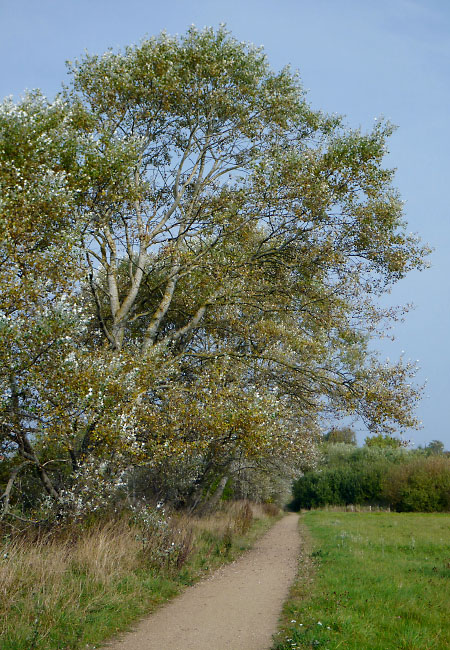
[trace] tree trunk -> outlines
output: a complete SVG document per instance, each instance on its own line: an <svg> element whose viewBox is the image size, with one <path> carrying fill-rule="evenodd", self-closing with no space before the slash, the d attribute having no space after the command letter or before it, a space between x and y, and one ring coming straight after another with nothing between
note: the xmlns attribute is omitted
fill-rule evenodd
<svg viewBox="0 0 450 650"><path fill-rule="evenodd" d="M200 510L200 514L206 514L214 511L217 507L222 496L229 477L226 473L220 480L215 490L211 496L201 505Z"/></svg>

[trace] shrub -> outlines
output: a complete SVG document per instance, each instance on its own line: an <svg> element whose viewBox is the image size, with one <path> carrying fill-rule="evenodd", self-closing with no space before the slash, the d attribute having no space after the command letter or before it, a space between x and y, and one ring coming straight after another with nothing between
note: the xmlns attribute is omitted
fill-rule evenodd
<svg viewBox="0 0 450 650"><path fill-rule="evenodd" d="M141 555L145 563L154 568L180 569L189 557L193 544L193 531L191 526L183 525L180 520L175 520L166 514L164 509L159 503L155 508L142 505L136 509L133 519L138 528L137 540L142 544Z"/></svg>
<svg viewBox="0 0 450 650"><path fill-rule="evenodd" d="M450 511L450 458L443 456L431 456L424 458L419 458L409 463L391 467L384 480L383 491L384 498L390 503L392 508L401 512L419 512Z"/></svg>
<svg viewBox="0 0 450 650"><path fill-rule="evenodd" d="M450 510L450 458L443 456L427 456L420 452L410 451L404 449L368 447L355 449L343 444L329 447L323 459L321 469L306 473L293 484L293 500L290 505L295 511L301 508L309 509L331 505L337 506L354 504L388 506L398 511L418 511L422 512L445 511Z"/></svg>
<svg viewBox="0 0 450 650"><path fill-rule="evenodd" d="M278 516L280 512L280 508L274 503L269 502L267 503L263 503L262 506L263 513L270 517L274 517Z"/></svg>

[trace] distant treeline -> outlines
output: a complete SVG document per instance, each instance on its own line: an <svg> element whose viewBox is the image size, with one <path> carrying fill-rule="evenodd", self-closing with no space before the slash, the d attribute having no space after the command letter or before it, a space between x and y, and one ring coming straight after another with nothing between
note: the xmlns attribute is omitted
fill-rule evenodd
<svg viewBox="0 0 450 650"><path fill-rule="evenodd" d="M385 506L400 512L438 512L450 510L450 457L446 454L429 454L424 450L413 451L402 448L381 448L365 446L358 448L351 444L338 443L325 445L322 462L317 469L305 472L293 485L293 499L291 506L294 510L315 508L330 505L347 505L352 504Z"/></svg>

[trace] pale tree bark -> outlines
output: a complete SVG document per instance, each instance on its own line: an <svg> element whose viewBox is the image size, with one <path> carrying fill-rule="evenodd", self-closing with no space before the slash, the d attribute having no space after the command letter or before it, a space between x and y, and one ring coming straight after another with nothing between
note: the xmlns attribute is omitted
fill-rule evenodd
<svg viewBox="0 0 450 650"><path fill-rule="evenodd" d="M104 269L106 274L107 288L112 325L109 331L101 315L100 301L94 281L90 282L98 317L104 334L114 349L118 350L122 348L127 326L140 292L148 258L148 252L159 235L169 228L171 219L180 205L187 189L195 177L193 193L190 204L178 224L178 230L174 244L174 261L170 268L166 285L161 300L151 316L142 347L145 355L155 342L160 326L171 304L182 267L178 261L178 252L189 230L190 213L203 185L209 182L216 171L218 165L214 164L205 177L205 162L209 144L209 135L204 145L200 147L196 160L187 172L187 176L182 180L184 166L192 152L192 143L196 137L193 128L186 148L177 168L172 190L174 200L157 223L151 226L152 214L145 223L142 207L139 202L135 201L136 224L138 235L139 248L136 262L134 263L135 252L128 225L124 226L125 231L126 251L129 261L129 269L130 285L125 296L121 299L119 294L118 279L118 267L120 260L114 234L107 222L97 230L101 255L89 248L87 254L97 260ZM136 169L135 176L136 186L140 181L140 174ZM91 269L92 263L89 258Z"/></svg>
<svg viewBox="0 0 450 650"><path fill-rule="evenodd" d="M9 512L10 497L13 486L16 479L21 469L27 465L32 463L32 461L28 460L23 462L12 470L5 489L4 494L0 495L0 499L3 503L2 507L2 511L0 515L0 520L4 519Z"/></svg>
<svg viewBox="0 0 450 650"><path fill-rule="evenodd" d="M200 508L201 514L206 514L209 512L213 512L217 507L221 499L225 489L227 483L229 478L227 474L224 474L221 478L216 488L212 494L201 504Z"/></svg>

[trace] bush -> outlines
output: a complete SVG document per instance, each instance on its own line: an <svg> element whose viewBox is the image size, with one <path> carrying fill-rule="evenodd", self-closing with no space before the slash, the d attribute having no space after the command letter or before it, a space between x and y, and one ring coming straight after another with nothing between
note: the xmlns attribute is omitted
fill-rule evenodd
<svg viewBox="0 0 450 650"><path fill-rule="evenodd" d="M388 506L398 511L418 511L422 512L445 511L450 510L450 458L443 456L427 456L421 451L410 451L400 448L387 448L369 447L355 448L345 444L337 444L326 447L320 469L307 472L293 484L293 500L289 506L295 510L302 508L308 509L332 505L339 506L355 504L366 505Z"/></svg>
<svg viewBox="0 0 450 650"><path fill-rule="evenodd" d="M450 510L450 458L442 456L432 456L425 458L419 458L409 463L391 467L384 480L383 493L385 499L390 503L392 508L400 512L437 512Z"/></svg>
<svg viewBox="0 0 450 650"><path fill-rule="evenodd" d="M145 563L152 568L167 568L167 570L179 570L187 560L192 550L193 542L193 529L189 526L183 525L166 514L164 508L159 504L154 508L142 505L134 511L134 523L138 528L137 540L142 544L141 555Z"/></svg>
<svg viewBox="0 0 450 650"><path fill-rule="evenodd" d="M280 511L280 510L279 506L274 503L269 502L267 503L263 503L261 507L264 514L270 517L275 517L279 515Z"/></svg>

